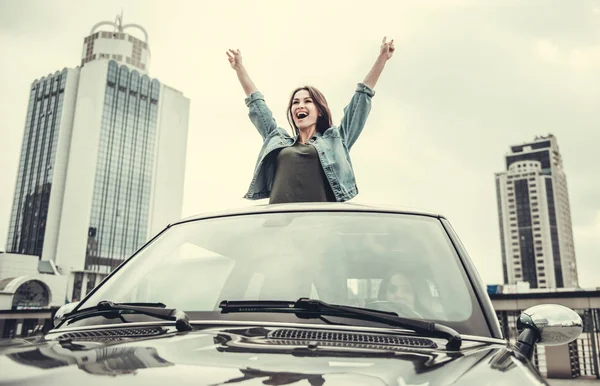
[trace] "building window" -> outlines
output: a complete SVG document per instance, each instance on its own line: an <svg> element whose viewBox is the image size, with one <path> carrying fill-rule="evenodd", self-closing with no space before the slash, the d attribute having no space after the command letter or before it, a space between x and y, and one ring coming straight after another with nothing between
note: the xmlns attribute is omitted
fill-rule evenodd
<svg viewBox="0 0 600 386"><path fill-rule="evenodd" d="M76 272L74 275L74 283L73 287L72 300L70 301L79 301L81 300L83 275L84 274L80 272Z"/></svg>

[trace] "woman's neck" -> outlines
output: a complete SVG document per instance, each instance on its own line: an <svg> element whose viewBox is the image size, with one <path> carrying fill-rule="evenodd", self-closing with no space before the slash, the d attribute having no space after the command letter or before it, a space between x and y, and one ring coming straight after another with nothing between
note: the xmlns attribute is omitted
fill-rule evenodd
<svg viewBox="0 0 600 386"><path fill-rule="evenodd" d="M316 133L316 126L312 126L302 130L299 130L299 141L302 143L307 143L309 139L311 139Z"/></svg>

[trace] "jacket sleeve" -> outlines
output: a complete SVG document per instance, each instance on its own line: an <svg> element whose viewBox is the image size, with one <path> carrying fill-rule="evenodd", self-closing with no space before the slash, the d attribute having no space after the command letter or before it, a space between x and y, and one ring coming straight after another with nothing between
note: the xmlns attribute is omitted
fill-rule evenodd
<svg viewBox="0 0 600 386"><path fill-rule="evenodd" d="M271 111L266 104L264 98L263 94L258 91L255 91L244 100L249 109L249 118L256 128L264 140L268 137L277 129L277 125Z"/></svg>
<svg viewBox="0 0 600 386"><path fill-rule="evenodd" d="M362 83L359 83L353 96L349 104L344 109L344 115L339 127L340 134L348 149L350 149L360 135L363 129L371 109L371 100L375 93L372 89Z"/></svg>

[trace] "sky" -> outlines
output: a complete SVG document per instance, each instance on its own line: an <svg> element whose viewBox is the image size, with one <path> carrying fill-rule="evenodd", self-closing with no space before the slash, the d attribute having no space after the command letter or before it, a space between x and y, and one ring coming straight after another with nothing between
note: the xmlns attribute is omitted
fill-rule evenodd
<svg viewBox="0 0 600 386"><path fill-rule="evenodd" d="M186 174L182 217L213 210L267 203L242 199L249 186L262 140L248 119L243 92L224 52L229 48L240 49L247 70L268 103L279 125L289 129L284 112L290 92L299 85L312 84L325 93L336 125L358 82L362 81L376 59L382 37L394 38L396 50L376 85L371 114L363 132L351 152L359 193L352 202L410 207L444 214L453 224L486 284L503 282L494 173L504 170L504 156L511 146L551 133L557 137L567 177L580 285L586 287L600 286L600 162L598 146L600 135L600 0L488 1L453 0L369 1L358 6L346 1L254 1L111 0L91 1L0 0L0 182L0 250L4 250L31 81L80 63L83 40L98 21L112 21L123 11L124 23L139 23L148 31L151 56L149 75L180 91L191 100Z"/></svg>

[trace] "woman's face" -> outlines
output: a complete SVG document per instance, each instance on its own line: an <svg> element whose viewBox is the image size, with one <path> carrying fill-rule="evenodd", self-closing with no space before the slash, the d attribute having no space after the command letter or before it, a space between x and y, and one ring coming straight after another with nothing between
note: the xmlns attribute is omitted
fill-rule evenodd
<svg viewBox="0 0 600 386"><path fill-rule="evenodd" d="M308 91L309 90L299 90L294 95L292 100L291 111L294 123L299 130L303 130L316 125L319 115L318 109Z"/></svg>
<svg viewBox="0 0 600 386"><path fill-rule="evenodd" d="M387 287L386 300L396 303L404 303L413 309L415 308L415 295L412 286L405 276L401 274L396 274L391 277Z"/></svg>

